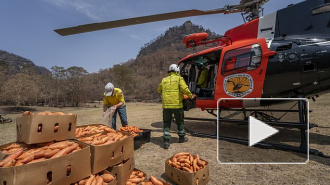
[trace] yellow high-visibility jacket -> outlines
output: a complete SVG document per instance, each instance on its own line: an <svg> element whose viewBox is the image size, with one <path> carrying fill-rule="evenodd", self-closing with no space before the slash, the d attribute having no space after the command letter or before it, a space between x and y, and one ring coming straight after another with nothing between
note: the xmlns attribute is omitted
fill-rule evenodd
<svg viewBox="0 0 330 185"><path fill-rule="evenodd" d="M183 106L182 102L183 96L183 94L187 95L190 98L192 98L192 94L189 89L184 80L179 74L180 73L170 72L168 77L163 78L161 83L159 85L158 89L158 93L161 94L162 98L162 105L163 109L175 109L182 108Z"/></svg>
<svg viewBox="0 0 330 185"><path fill-rule="evenodd" d="M207 69L203 69L199 78L198 79L197 85L201 85L199 86L203 88L207 87L208 83L208 71Z"/></svg>

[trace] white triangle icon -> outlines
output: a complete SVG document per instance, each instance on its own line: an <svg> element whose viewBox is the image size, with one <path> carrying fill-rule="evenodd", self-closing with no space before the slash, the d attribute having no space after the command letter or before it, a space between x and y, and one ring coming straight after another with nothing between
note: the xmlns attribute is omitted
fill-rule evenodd
<svg viewBox="0 0 330 185"><path fill-rule="evenodd" d="M249 146L252 146L261 141L273 135L278 132L279 132L278 130L270 126L255 118L251 116L249 116Z"/></svg>

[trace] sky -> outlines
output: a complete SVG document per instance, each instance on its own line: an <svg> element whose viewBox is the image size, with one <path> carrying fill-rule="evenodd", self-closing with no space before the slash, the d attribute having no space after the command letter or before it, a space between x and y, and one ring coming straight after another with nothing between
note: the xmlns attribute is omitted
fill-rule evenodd
<svg viewBox="0 0 330 185"><path fill-rule="evenodd" d="M193 24L200 25L219 34L224 34L226 30L235 27L244 23L241 14L217 14L177 19L118 28L92 32L68 36L61 36L52 30L86 24L163 13L193 9L208 10L210 9L221 8L229 4L237 4L241 0L207 0L203 1L199 0L0 0L0 49L23 57L33 61L36 65L45 67L49 69L53 66L59 66L67 68L73 66L77 66L82 67L90 73L97 72L101 69L105 69L124 62L130 59L135 59L141 47L152 40L165 32L168 28L181 25L186 21L190 20ZM269 14L290 4L298 3L304 0L271 0L264 5L264 15Z"/></svg>

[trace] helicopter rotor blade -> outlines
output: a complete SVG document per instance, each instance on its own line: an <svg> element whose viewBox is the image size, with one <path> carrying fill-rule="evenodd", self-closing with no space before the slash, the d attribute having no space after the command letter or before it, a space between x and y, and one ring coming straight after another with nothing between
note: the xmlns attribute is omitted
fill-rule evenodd
<svg viewBox="0 0 330 185"><path fill-rule="evenodd" d="M207 10L206 11L202 10L197 10L195 9L175 12L159 14L139 17L111 21L81 25L78 26L59 29L54 30L54 31L63 36L71 35L76 34L95 31L113 28L121 27L146 23L167 20L181 18L194 16L207 15L221 13L225 13L225 10L222 8L219 9Z"/></svg>

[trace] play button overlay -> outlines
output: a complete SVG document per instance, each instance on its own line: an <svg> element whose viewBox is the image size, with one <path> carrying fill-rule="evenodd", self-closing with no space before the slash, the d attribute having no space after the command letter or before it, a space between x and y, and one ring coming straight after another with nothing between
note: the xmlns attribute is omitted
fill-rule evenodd
<svg viewBox="0 0 330 185"><path fill-rule="evenodd" d="M279 132L279 130L272 127L257 119L252 116L249 116L249 145L250 147L254 145Z"/></svg>
<svg viewBox="0 0 330 185"><path fill-rule="evenodd" d="M210 135L216 131L217 153L217 160L219 164L298 164L306 164L309 159L309 129L313 127L314 120L309 121L309 104L308 99L302 98L240 98L222 98L217 101L217 123L216 127L210 122L203 128L204 133Z"/></svg>

